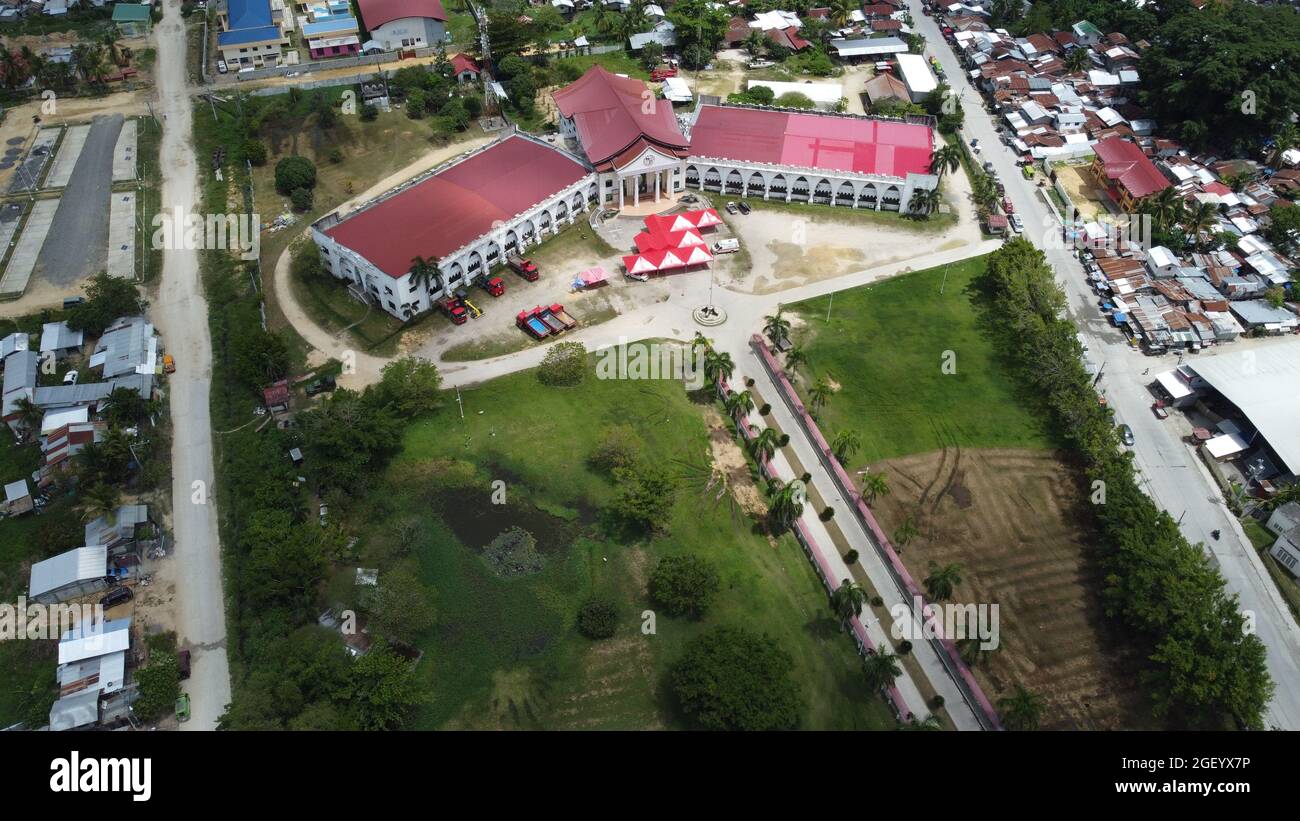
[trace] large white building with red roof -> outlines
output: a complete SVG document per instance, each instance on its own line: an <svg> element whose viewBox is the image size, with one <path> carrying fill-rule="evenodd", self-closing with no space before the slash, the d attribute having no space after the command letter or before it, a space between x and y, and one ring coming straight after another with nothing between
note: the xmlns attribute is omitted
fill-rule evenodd
<svg viewBox="0 0 1300 821"><path fill-rule="evenodd" d="M691 187L739 196L896 211L907 210L914 191L935 189L938 177L929 173L934 137L927 122L753 107L701 105L685 136L670 103L655 99L641 81L615 75L596 65L577 81L555 93L562 133L574 143L570 152L517 132L416 178L347 213L332 212L311 226L324 266L361 296L403 320L421 312L503 263L506 255L534 244L580 217L593 203L626 206L663 199ZM415 282L410 272L415 257L436 261L437 274L428 284Z"/></svg>
<svg viewBox="0 0 1300 821"><path fill-rule="evenodd" d="M431 46L447 41L446 25L448 18L440 0L357 0L360 14L372 40L387 51Z"/></svg>
<svg viewBox="0 0 1300 821"><path fill-rule="evenodd" d="M558 109L561 133L577 142L587 159L599 174L602 203L639 204L641 197L658 199L663 195L683 190L688 142L681 132L671 103L657 99L642 81L613 74L597 64L576 81L553 94Z"/></svg>
<svg viewBox="0 0 1300 821"><path fill-rule="evenodd" d="M512 134L428 172L344 214L335 211L312 224L312 236L319 249L323 265L337 278L347 281L353 291L402 320L433 307L437 300L469 285L512 252L533 245L581 217L599 193L595 175L589 167L570 154L525 134ZM438 273L428 285L414 283L410 270L416 256L436 263Z"/></svg>

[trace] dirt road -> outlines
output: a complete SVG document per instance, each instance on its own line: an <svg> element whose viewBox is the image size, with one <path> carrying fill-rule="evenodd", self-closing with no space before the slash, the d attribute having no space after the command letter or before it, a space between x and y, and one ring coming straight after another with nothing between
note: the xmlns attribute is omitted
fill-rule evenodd
<svg viewBox="0 0 1300 821"><path fill-rule="evenodd" d="M211 353L207 308L200 279L198 253L193 250L167 250L164 255L160 292L152 315L178 368L168 381L173 427L173 513L178 640L192 651L192 674L182 687L191 697L192 718L180 729L211 730L231 699L219 541L215 503L214 473L209 404ZM191 143L191 103L186 81L186 39L180 16L180 0L166 0L163 22L157 27L159 78L159 114L164 117L161 150L163 211L178 207L191 211L200 205L196 161Z"/></svg>

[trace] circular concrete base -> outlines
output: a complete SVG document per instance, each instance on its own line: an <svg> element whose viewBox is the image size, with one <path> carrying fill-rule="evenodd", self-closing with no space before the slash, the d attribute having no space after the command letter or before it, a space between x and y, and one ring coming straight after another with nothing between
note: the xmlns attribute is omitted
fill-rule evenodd
<svg viewBox="0 0 1300 821"><path fill-rule="evenodd" d="M693 310L693 317L697 324L707 327L714 327L722 324L726 321L727 317L725 310L715 306L701 306Z"/></svg>

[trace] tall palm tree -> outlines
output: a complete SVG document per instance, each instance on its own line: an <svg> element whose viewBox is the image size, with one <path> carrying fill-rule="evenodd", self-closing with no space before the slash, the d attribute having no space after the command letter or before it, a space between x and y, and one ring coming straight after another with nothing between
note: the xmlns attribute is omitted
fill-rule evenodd
<svg viewBox="0 0 1300 821"><path fill-rule="evenodd" d="M906 516L894 534L894 540L895 544L901 547L906 546L919 535L919 530L912 516Z"/></svg>
<svg viewBox="0 0 1300 821"><path fill-rule="evenodd" d="M957 649L962 660L970 667L976 667L992 650L984 646L985 641L977 636L967 636L956 641Z"/></svg>
<svg viewBox="0 0 1300 821"><path fill-rule="evenodd" d="M891 492L886 474L879 472L865 474L863 481L863 486L864 495L868 504L874 503L878 497L887 496Z"/></svg>
<svg viewBox="0 0 1300 821"><path fill-rule="evenodd" d="M914 190L908 204L908 214L915 216L919 216L925 213L926 203L926 195L924 190L918 188Z"/></svg>
<svg viewBox="0 0 1300 821"><path fill-rule="evenodd" d="M1208 231L1217 222L1218 212L1218 205L1211 202L1201 202L1188 210L1183 224L1184 230L1190 238L1199 243L1201 234Z"/></svg>
<svg viewBox="0 0 1300 821"><path fill-rule="evenodd" d="M790 328L790 322L783 315L783 308L778 305L777 312L773 315L764 316L764 333L774 345L779 344L780 340L788 336Z"/></svg>
<svg viewBox="0 0 1300 821"><path fill-rule="evenodd" d="M751 29L743 41L743 45L747 52L753 57L759 56L767 46L769 41L763 32L757 29Z"/></svg>
<svg viewBox="0 0 1300 821"><path fill-rule="evenodd" d="M892 685L902 674L902 670L895 655L882 647L875 652L867 655L864 661L864 674L869 687L873 690L879 690Z"/></svg>
<svg viewBox="0 0 1300 821"><path fill-rule="evenodd" d="M787 483L774 477L769 483L768 487L771 500L769 506L769 515L773 523L782 528L788 528L803 512L804 487L802 482L796 479Z"/></svg>
<svg viewBox="0 0 1300 821"><path fill-rule="evenodd" d="M113 65L120 66L123 64L121 50L114 34L110 31L105 33L100 40L101 44L105 47L107 54Z"/></svg>
<svg viewBox="0 0 1300 821"><path fill-rule="evenodd" d="M1067 53L1063 61L1067 73L1071 74L1081 72L1087 67L1091 65L1088 49L1082 47L1078 47L1071 50Z"/></svg>
<svg viewBox="0 0 1300 821"><path fill-rule="evenodd" d="M847 25L851 18L852 14L859 6L851 0L832 0L830 7L830 19L836 26L842 28Z"/></svg>
<svg viewBox="0 0 1300 821"><path fill-rule="evenodd" d="M998 706L1002 714L1003 723L1008 729L1025 731L1037 729L1043 712L1043 705L1040 698L1022 686L1018 684L1012 695L999 700Z"/></svg>
<svg viewBox="0 0 1300 821"><path fill-rule="evenodd" d="M809 397L811 406L814 413L818 412L824 405L834 392L827 376L821 376L809 390Z"/></svg>
<svg viewBox="0 0 1300 821"><path fill-rule="evenodd" d="M1300 145L1300 131L1294 123L1284 123L1273 137L1273 144L1270 148L1268 165L1278 169L1281 165L1282 155L1287 151Z"/></svg>
<svg viewBox="0 0 1300 821"><path fill-rule="evenodd" d="M23 441L33 433L39 433L44 415L44 410L29 398L21 397L13 404L20 425L23 430Z"/></svg>
<svg viewBox="0 0 1300 821"><path fill-rule="evenodd" d="M744 418L748 413L754 409L755 405L750 391L746 390L738 392L733 392L728 395L724 401L724 405L728 413L733 419Z"/></svg>
<svg viewBox="0 0 1300 821"><path fill-rule="evenodd" d="M930 573L922 583L932 598L938 601L943 601L951 598L956 585L961 583L962 579L960 565L956 563L949 563L941 567L930 561L929 568Z"/></svg>
<svg viewBox="0 0 1300 821"><path fill-rule="evenodd" d="M859 615L868 598L866 591L861 585L846 578L832 594L832 606L836 614L846 626L852 618Z"/></svg>
<svg viewBox="0 0 1300 821"><path fill-rule="evenodd" d="M613 27L615 20L615 16L612 10L605 4L603 0L595 0L592 8L593 22L597 30L602 33L608 33Z"/></svg>
<svg viewBox="0 0 1300 821"><path fill-rule="evenodd" d="M83 511L83 519L93 519L101 515L105 516L110 515L117 510L120 496L120 491L116 486L101 482L90 486L82 491L80 500Z"/></svg>
<svg viewBox="0 0 1300 821"><path fill-rule="evenodd" d="M770 461L779 446L779 436L773 428L762 428L749 443L751 455L760 462Z"/></svg>
<svg viewBox="0 0 1300 821"><path fill-rule="evenodd" d="M1145 206L1145 212L1150 214L1159 229L1166 230L1182 222L1185 204L1181 194L1172 186L1164 189L1158 193L1147 197L1140 203L1140 207Z"/></svg>
<svg viewBox="0 0 1300 821"><path fill-rule="evenodd" d="M712 383L716 383L720 377L729 380L734 370L734 363L730 354L725 352L719 353L710 348L705 352L704 369L706 378Z"/></svg>
<svg viewBox="0 0 1300 821"><path fill-rule="evenodd" d="M930 172L937 175L941 181L945 173L949 171L955 172L960 165L961 157L961 150L954 144L945 144L931 154Z"/></svg>
<svg viewBox="0 0 1300 821"><path fill-rule="evenodd" d="M410 271L412 283L418 289L422 289L428 294L434 290L433 285L439 272L437 258L425 258L421 256L412 257Z"/></svg>
<svg viewBox="0 0 1300 821"><path fill-rule="evenodd" d="M807 365L808 361L807 356L803 348L797 346L793 346L785 353L785 364L787 373L793 374L800 365Z"/></svg>
<svg viewBox="0 0 1300 821"><path fill-rule="evenodd" d="M843 465L851 456L858 452L861 446L861 441L857 432L850 429L842 429L837 432L832 442L832 450L837 460Z"/></svg>

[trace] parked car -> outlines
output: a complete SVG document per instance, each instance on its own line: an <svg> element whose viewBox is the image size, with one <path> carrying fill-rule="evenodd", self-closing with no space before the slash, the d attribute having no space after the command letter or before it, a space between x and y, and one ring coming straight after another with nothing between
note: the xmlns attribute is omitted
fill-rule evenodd
<svg viewBox="0 0 1300 821"><path fill-rule="evenodd" d="M222 59L217 60L217 69L220 74L224 74L228 73L229 69L228 64Z"/></svg>
<svg viewBox="0 0 1300 821"><path fill-rule="evenodd" d="M314 396L324 392L329 392L336 389L336 380L332 377L323 377L310 383L306 389L307 396Z"/></svg>
<svg viewBox="0 0 1300 821"><path fill-rule="evenodd" d="M163 359L163 364L164 372L168 374L173 374L176 370L175 362L173 356L169 354L164 354Z"/></svg>
<svg viewBox="0 0 1300 821"><path fill-rule="evenodd" d="M1162 420L1168 418L1169 414L1168 410L1161 401L1157 400L1152 406L1153 413L1157 418Z"/></svg>
<svg viewBox="0 0 1300 821"><path fill-rule="evenodd" d="M776 64L770 60L758 59L760 60L753 60L747 65L750 70L768 68Z"/></svg>
<svg viewBox="0 0 1300 821"><path fill-rule="evenodd" d="M191 673L191 654L189 649L179 649L177 656L180 677L182 680L190 678Z"/></svg>
<svg viewBox="0 0 1300 821"><path fill-rule="evenodd" d="M63 299L63 309L67 310L80 305L85 301L83 297L72 297Z"/></svg>
<svg viewBox="0 0 1300 821"><path fill-rule="evenodd" d="M190 704L190 698L188 694L182 693L175 703L175 714L178 721L185 722L189 720L191 715Z"/></svg>
<svg viewBox="0 0 1300 821"><path fill-rule="evenodd" d="M738 202L737 206L742 214L747 215L751 213L752 209L744 200Z"/></svg>
<svg viewBox="0 0 1300 821"><path fill-rule="evenodd" d="M131 588L125 587L116 587L109 592L100 599L99 605L106 609L129 601L134 597Z"/></svg>
<svg viewBox="0 0 1300 821"><path fill-rule="evenodd" d="M1131 429L1127 424L1122 424L1118 426L1118 430L1121 440L1125 446L1133 446L1135 442L1135 438Z"/></svg>
<svg viewBox="0 0 1300 821"><path fill-rule="evenodd" d="M68 371L63 378L63 384L68 385L75 385L79 378L79 372L74 369Z"/></svg>
<svg viewBox="0 0 1300 821"><path fill-rule="evenodd" d="M1013 213L1009 215L1009 219L1012 229L1017 233L1023 233L1024 225L1022 215Z"/></svg>
<svg viewBox="0 0 1300 821"><path fill-rule="evenodd" d="M725 210L730 214L735 215L738 213L738 208L737 203L733 202L727 202L725 206Z"/></svg>

